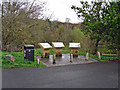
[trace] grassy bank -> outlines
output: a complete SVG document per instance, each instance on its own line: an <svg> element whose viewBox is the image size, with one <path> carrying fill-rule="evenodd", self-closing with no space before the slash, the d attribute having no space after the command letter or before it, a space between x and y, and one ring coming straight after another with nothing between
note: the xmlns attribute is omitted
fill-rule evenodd
<svg viewBox="0 0 120 90"><path fill-rule="evenodd" d="M34 67L46 67L41 61L40 64L37 64L36 55L41 55L41 49L35 49L35 53L34 58L35 61L34 62L30 61L24 59L24 52L23 51L21 52L2 52L2 68L19 68ZM99 59L98 60L97 55L95 55L89 54L89 57L93 58L99 61L114 60L120 60L120 57L112 56L101 56L101 59ZM7 55L10 54L14 56L15 60L15 62L14 63L9 60L4 60L4 56ZM70 53L69 47L67 45L63 50L62 52L63 54L66 53ZM87 54L84 52L79 52L79 55L81 55L85 56ZM50 51L50 55L54 54L54 50L52 48Z"/></svg>
<svg viewBox="0 0 120 90"><path fill-rule="evenodd" d="M101 60L100 58L99 60L97 55L89 54L89 57L93 58L99 61L102 61L111 60L109 61L114 60L120 60L120 57L115 56L105 55L101 56ZM84 52L79 52L79 55L81 55L85 56L87 54Z"/></svg>
<svg viewBox="0 0 120 90"><path fill-rule="evenodd" d="M34 55L35 53L34 58L35 61L34 62L30 61L24 59L24 52L23 51L21 52L2 52L2 68L19 68L34 67L46 67L46 65L44 65L41 61L40 64L37 64L36 55L41 55L41 49L34 49L34 53L35 51ZM4 56L7 55L9 55L7 54L13 55L15 59L15 62L14 63L9 60L4 60ZM66 46L63 50L63 53L70 53L70 51L68 51L68 48L70 47ZM54 50L52 48L50 51L50 55L54 54Z"/></svg>
<svg viewBox="0 0 120 90"><path fill-rule="evenodd" d="M44 64L40 62L40 64L37 64L36 56L35 58L34 56L35 60L34 62L30 61L24 59L24 52L3 52L2 55L2 68L15 68L28 67L45 67L45 65ZM4 60L4 56L7 55L10 54L14 56L15 60L15 62L14 63L9 60ZM35 54L36 54L36 53L35 52Z"/></svg>

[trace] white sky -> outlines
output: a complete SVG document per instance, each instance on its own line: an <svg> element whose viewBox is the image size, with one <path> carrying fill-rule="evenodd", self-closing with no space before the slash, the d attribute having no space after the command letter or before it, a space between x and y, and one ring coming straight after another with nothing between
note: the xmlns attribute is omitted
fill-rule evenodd
<svg viewBox="0 0 120 90"><path fill-rule="evenodd" d="M70 22L73 23L78 23L83 21L79 19L78 18L74 10L72 9L71 8L72 5L75 5L80 7L80 0L36 0L36 1L39 5L39 2L46 2L46 4L45 8L47 9L45 13L46 16L50 17L51 15L51 20L57 20L63 22L65 22L66 18L70 18ZM92 0L85 0L87 1L90 3L91 1ZM34 0L27 0L31 2ZM9 1L7 0L2 0L5 1ZM23 1L25 0L21 0L19 1ZM13 1L15 0L11 0ZM82 0L84 1L86 1L84 0Z"/></svg>
<svg viewBox="0 0 120 90"><path fill-rule="evenodd" d="M78 18L74 10L72 9L71 8L72 5L75 5L80 7L80 2L81 0L36 0L38 3L38 5L40 1L42 2L46 2L46 4L45 8L47 9L45 13L46 16L50 17L51 15L51 20L57 20L62 22L66 22L65 21L66 18L70 18L70 22L73 23L78 23L83 21L79 19ZM88 1L89 3L93 0L83 0L84 1ZM7 0L2 0L5 1L9 1ZM21 0L19 1L23 1L25 0ZM34 0L30 0L31 2Z"/></svg>
<svg viewBox="0 0 120 90"><path fill-rule="evenodd" d="M46 11L46 13L49 17L52 13L52 19L50 20L57 20L62 22L66 22L65 21L66 18L70 18L70 22L73 23L77 23L82 21L78 19L76 13L75 14L74 10L71 9L72 4L73 5L78 5L76 6L80 5L80 0L43 0L41 1L46 1L47 2L46 7L46 8L50 10Z"/></svg>
<svg viewBox="0 0 120 90"><path fill-rule="evenodd" d="M65 21L66 18L70 18L70 22L73 23L77 23L82 21L80 20L79 20L74 10L71 9L72 4L73 5L80 6L80 0L37 0L35 1L39 4L41 2L46 2L46 4L45 8L47 9L46 12L44 12L46 16L50 17L51 15L51 20L57 20L62 22L66 22ZM10 1L8 0L3 0L1 1L0 2L4 1L3 2L7 1L6 2ZM25 0L17 0L22 2ZM27 1L33 2L33 0L29 0ZM10 0L13 1L17 1L15 0ZM90 1L92 0L87 0Z"/></svg>
<svg viewBox="0 0 120 90"><path fill-rule="evenodd" d="M80 1L82 1L80 0L41 0L39 1L44 1L48 4L46 4L46 8L50 10L46 11L46 15L48 16L52 15L52 19L50 20L57 20L62 22L66 22L65 21L66 18L70 18L71 21L69 22L73 23L77 23L82 22L82 20L78 18L74 10L72 9L71 8L72 4L73 5L80 7L81 7ZM88 1L89 5L91 2L91 1L95 1L96 0L81 0L83 1ZM100 0L103 1L104 1L104 0ZM108 0L105 0L106 1Z"/></svg>

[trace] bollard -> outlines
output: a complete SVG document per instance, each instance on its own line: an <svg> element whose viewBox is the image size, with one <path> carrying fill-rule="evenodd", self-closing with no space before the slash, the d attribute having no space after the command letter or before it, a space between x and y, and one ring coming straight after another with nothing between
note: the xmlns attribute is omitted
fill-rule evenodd
<svg viewBox="0 0 120 90"><path fill-rule="evenodd" d="M100 52L97 52L98 56L98 59L101 59Z"/></svg>
<svg viewBox="0 0 120 90"><path fill-rule="evenodd" d="M70 53L70 61L72 64L73 60L73 55L74 54Z"/></svg>
<svg viewBox="0 0 120 90"><path fill-rule="evenodd" d="M87 51L85 58L85 60L88 60L88 53Z"/></svg>
<svg viewBox="0 0 120 90"><path fill-rule="evenodd" d="M55 56L57 55L53 54L53 64L56 64L55 58L57 57Z"/></svg>
<svg viewBox="0 0 120 90"><path fill-rule="evenodd" d="M54 54L54 59L56 59L56 54Z"/></svg>

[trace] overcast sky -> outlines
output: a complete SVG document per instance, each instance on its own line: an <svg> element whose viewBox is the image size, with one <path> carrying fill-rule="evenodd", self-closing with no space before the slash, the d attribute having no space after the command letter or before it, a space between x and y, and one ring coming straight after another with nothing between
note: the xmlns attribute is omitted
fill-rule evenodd
<svg viewBox="0 0 120 90"><path fill-rule="evenodd" d="M74 10L72 9L71 8L72 5L75 5L81 7L80 1L82 1L80 0L42 0L40 1L44 1L48 4L46 4L46 8L50 10L46 11L46 15L50 16L52 13L52 19L50 20L57 20L62 22L66 22L65 21L66 18L70 18L71 21L69 22L74 23L78 23L83 21L79 19L78 18ZM95 1L97 0L81 0L83 1L88 1L89 5L91 2L91 1ZM102 0L100 0L102 1L104 0ZM106 1L108 0L105 0Z"/></svg>
<svg viewBox="0 0 120 90"><path fill-rule="evenodd" d="M70 22L73 23L77 23L81 22L80 18L79 20L75 12L73 12L75 11L71 9L72 4L73 5L80 6L80 0L41 0L44 1L48 4L46 4L46 8L48 9L46 12L46 13L49 17L52 13L52 19L50 20L57 20L63 22L65 22L66 18L70 18ZM90 1L92 0L88 0Z"/></svg>
<svg viewBox="0 0 120 90"><path fill-rule="evenodd" d="M52 14L51 20L57 20L63 22L65 22L66 18L69 18L71 23L78 23L82 21L83 20L78 19L78 18L74 10L71 9L71 6L74 5L81 7L80 2L80 0L35 0L38 2L38 5L40 1L42 2L46 2L46 6L44 7L48 10L45 12L46 16L49 16L49 18ZM90 4L91 0L82 0L84 1L88 1ZM6 1L8 0L4 0L2 1ZM30 0L31 2L34 0ZM23 0L19 0L21 1Z"/></svg>

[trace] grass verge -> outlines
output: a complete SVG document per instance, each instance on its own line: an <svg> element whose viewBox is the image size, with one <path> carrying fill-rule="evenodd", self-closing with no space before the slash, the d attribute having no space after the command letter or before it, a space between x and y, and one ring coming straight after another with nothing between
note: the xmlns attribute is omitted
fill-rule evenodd
<svg viewBox="0 0 120 90"><path fill-rule="evenodd" d="M37 64L36 55L41 55L41 49L34 49L35 52L34 55L35 53L34 58L35 61L34 62L30 61L24 59L24 52L23 51L21 52L2 52L2 68L19 68L34 67L46 67L46 65L44 65L41 61L40 64ZM97 55L95 55L89 54L89 57L93 58L99 61L102 61L111 60L109 61L114 60L120 60L120 57L112 56L101 56L101 59L99 59L98 60ZM15 62L14 63L9 60L4 60L4 56L7 55L10 54L14 56L15 60ZM69 47L67 45L63 50L62 52L63 54L68 53L70 53ZM84 52L79 52L79 55L81 55L85 56L87 54ZM54 54L55 53L53 49L50 50L50 55Z"/></svg>
<svg viewBox="0 0 120 90"><path fill-rule="evenodd" d="M108 61L116 60L120 60L120 57L107 55L101 56L101 60L100 58L99 60L97 55L90 54L89 52L89 57L93 58L99 61L105 61L110 60ZM79 55L81 55L85 56L87 54L84 52L79 52Z"/></svg>
<svg viewBox="0 0 120 90"><path fill-rule="evenodd" d="M25 67L23 68L30 67L45 67L45 66L41 61L40 64L37 64L37 62L35 55L34 57L35 62L34 60L34 62L26 60L25 58L24 60L24 52L2 52L2 68L21 68ZM14 56L15 60L15 62L14 63L9 60L4 60L4 56L7 55L10 54ZM36 56L37 52L35 52L35 54Z"/></svg>

